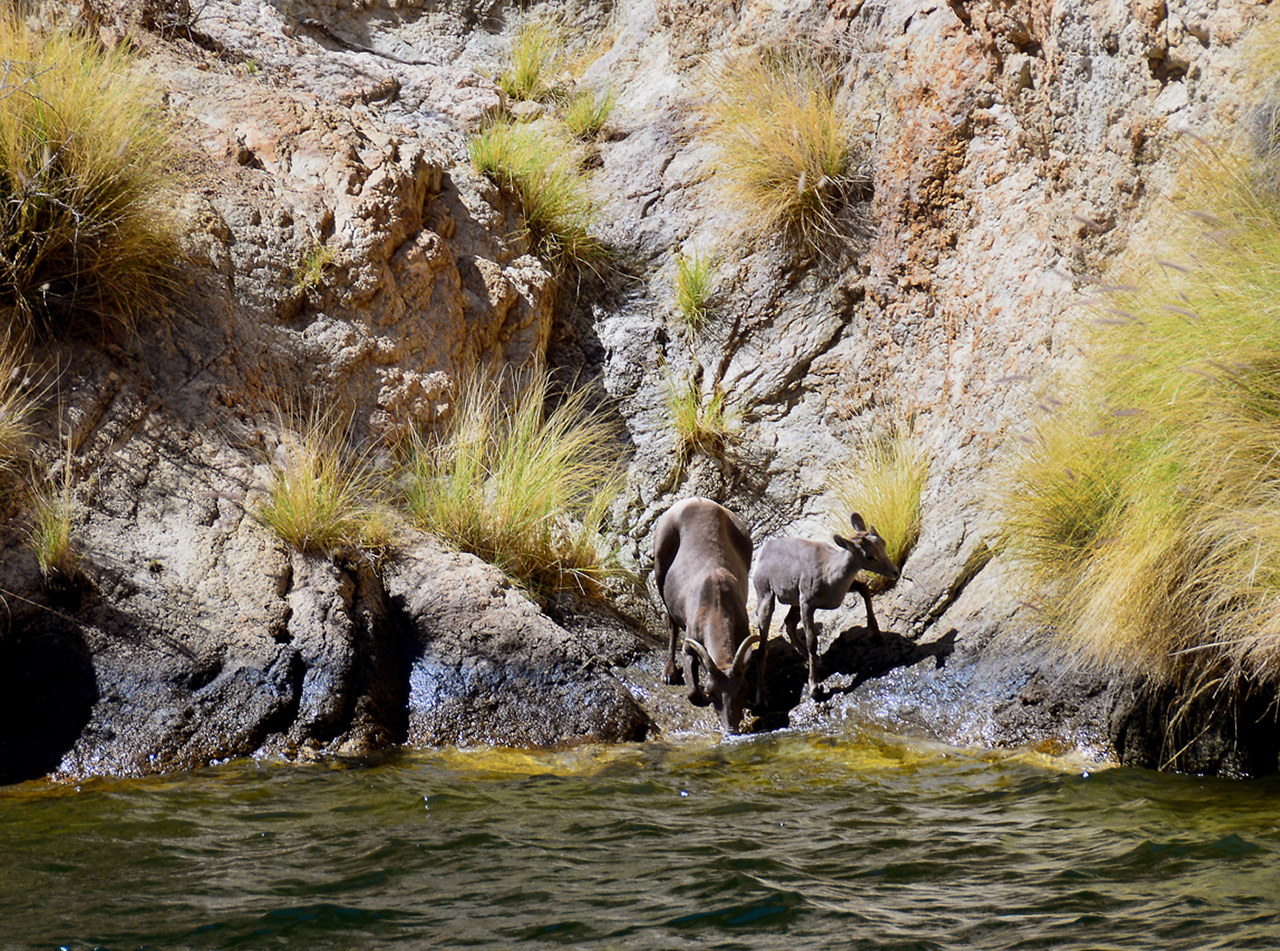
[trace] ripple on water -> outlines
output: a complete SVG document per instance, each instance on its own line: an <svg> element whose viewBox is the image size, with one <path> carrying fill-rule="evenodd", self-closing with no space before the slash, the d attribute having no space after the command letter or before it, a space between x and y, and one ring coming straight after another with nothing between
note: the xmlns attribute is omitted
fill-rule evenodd
<svg viewBox="0 0 1280 951"><path fill-rule="evenodd" d="M1278 782L1227 783L1125 770L1095 771L1029 754L969 753L862 731L822 736L785 733L718 743L700 739L542 754L454 750L386 757L366 768L236 763L183 778L84 784L81 793L39 783L0 791L0 913L5 939L17 947L136 948L376 948L560 946L611 949L898 949L1271 948L1280 946L1280 825L1274 817Z"/></svg>

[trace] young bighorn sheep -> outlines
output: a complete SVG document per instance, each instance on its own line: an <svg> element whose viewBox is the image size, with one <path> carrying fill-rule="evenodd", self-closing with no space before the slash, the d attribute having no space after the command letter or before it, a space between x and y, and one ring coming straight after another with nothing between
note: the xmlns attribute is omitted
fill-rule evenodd
<svg viewBox="0 0 1280 951"><path fill-rule="evenodd" d="M751 634L747 609L748 579L753 546L748 530L736 515L707 498L688 498L674 505L658 520L654 537L655 579L668 616L669 652L663 677L665 684L686 683L688 700L697 706L713 705L725 733L738 733L746 700L747 676L760 635ZM676 653L679 631L684 630L683 673L677 668ZM706 693L699 684L698 664L706 668L708 683ZM762 680L757 679L757 695L762 688Z"/></svg>
<svg viewBox="0 0 1280 951"><path fill-rule="evenodd" d="M817 686L818 653L817 634L813 617L815 609L834 609L841 606L848 591L854 587L865 602L868 630L879 633L872 607L869 587L854 578L860 570L871 570L893 580L899 576L899 571L887 554L884 540L855 512L851 516L852 537L833 536L837 549L823 543L788 537L771 540L761 550L753 582L758 597L757 616L762 645L761 656L765 655L775 600L791 606L785 622L788 635L796 648L808 661L808 695L812 695ZM797 620L802 620L805 638L802 644L796 629Z"/></svg>

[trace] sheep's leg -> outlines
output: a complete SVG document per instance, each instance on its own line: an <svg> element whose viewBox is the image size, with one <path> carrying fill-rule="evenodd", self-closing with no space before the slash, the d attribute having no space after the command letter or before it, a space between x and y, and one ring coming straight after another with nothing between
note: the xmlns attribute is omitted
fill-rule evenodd
<svg viewBox="0 0 1280 951"><path fill-rule="evenodd" d="M803 623L808 661L808 693L811 697L818 687L818 637L813 615L814 609L807 599L801 598L800 611Z"/></svg>
<svg viewBox="0 0 1280 951"><path fill-rule="evenodd" d="M801 637L797 627L801 618L801 609L799 604L792 604L789 609L785 622L786 631L791 642L797 652L804 656L806 652L805 642Z"/></svg>
<svg viewBox="0 0 1280 951"><path fill-rule="evenodd" d="M762 593L758 591L757 623L761 639L761 645L764 646L768 640L775 603L774 596L770 590Z"/></svg>
<svg viewBox="0 0 1280 951"><path fill-rule="evenodd" d="M757 679L754 705L761 708L765 702L764 682L765 678L765 670L768 648L768 641L775 602L775 598L770 590L762 593L758 590L757 622L760 635L760 642L756 650L758 655Z"/></svg>
<svg viewBox="0 0 1280 951"><path fill-rule="evenodd" d="M685 681L680 669L677 664L677 643L680 629L673 617L668 613L669 651L663 675L663 683L670 685L682 685Z"/></svg>
<svg viewBox="0 0 1280 951"><path fill-rule="evenodd" d="M710 698L702 689L699 683L698 674L699 660L692 650L685 649L683 656L684 675L687 686L687 698L692 705L699 706L706 706L710 704Z"/></svg>
<svg viewBox="0 0 1280 951"><path fill-rule="evenodd" d="M867 619L867 630L874 635L878 635L881 633L873 611L871 593L869 587L865 584L859 581L855 581L852 586L856 589L863 599L865 607Z"/></svg>

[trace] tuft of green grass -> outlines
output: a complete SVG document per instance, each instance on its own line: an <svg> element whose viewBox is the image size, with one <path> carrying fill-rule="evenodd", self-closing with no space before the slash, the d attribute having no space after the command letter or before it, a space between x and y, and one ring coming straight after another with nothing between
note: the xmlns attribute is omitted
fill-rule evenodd
<svg viewBox="0 0 1280 951"><path fill-rule="evenodd" d="M573 145L544 126L532 124L515 125L508 121L497 121L471 139L469 145L470 156L477 169L515 197L525 218L527 235L537 253L558 264L592 267L606 256L605 247L588 232L597 217L597 207L589 194L586 181L578 167Z"/></svg>
<svg viewBox="0 0 1280 951"><path fill-rule="evenodd" d="M314 410L297 422L286 422L286 414L281 413L281 440L272 460L272 473L266 496L255 509L256 518L290 546L302 552L322 553L332 556L348 556L362 550L379 549L391 543L394 535L385 512L377 503L382 486L365 453L350 450L347 437L349 418L337 413Z"/></svg>
<svg viewBox="0 0 1280 951"><path fill-rule="evenodd" d="M69 453L60 485L35 488L32 493L32 525L27 537L47 584L67 583L75 576L79 560L73 544L74 527L77 510L70 473Z"/></svg>
<svg viewBox="0 0 1280 951"><path fill-rule="evenodd" d="M847 531L848 513L857 512L885 539L887 553L896 565L902 566L919 538L922 524L922 496L929 470L928 458L919 448L910 430L897 426L893 431L866 444L836 469L833 479L833 492L840 514L832 523L833 531Z"/></svg>
<svg viewBox="0 0 1280 951"><path fill-rule="evenodd" d="M687 327L696 334L704 328L709 314L709 301L715 288L717 263L714 258L696 251L691 255L676 253L676 272L674 280L677 311Z"/></svg>
<svg viewBox="0 0 1280 951"><path fill-rule="evenodd" d="M552 77L563 55L564 41L560 30L550 23L538 20L529 20L520 26L515 35L504 67L497 77L497 83L507 97L518 100L544 100L553 93Z"/></svg>
<svg viewBox="0 0 1280 951"><path fill-rule="evenodd" d="M583 89L571 98L561 111L561 120L571 135L577 139L585 141L595 140L600 137L612 112L615 99L612 89L599 92L589 89Z"/></svg>
<svg viewBox="0 0 1280 951"><path fill-rule="evenodd" d="M107 53L93 40L67 32L36 34L11 14L0 14L0 248L0 325L16 337L130 333L173 281L173 265L178 256L178 229L173 208L173 141L166 121L156 113L147 85L130 77L123 47Z"/></svg>
<svg viewBox="0 0 1280 951"><path fill-rule="evenodd" d="M720 167L729 200L748 209L757 226L766 231L785 231L810 246L819 246L825 237L840 234L840 213L854 190L866 181L860 169L863 159L848 120L837 102L838 84L814 59L795 49L740 54L715 75L716 94L708 110L709 133L720 154Z"/></svg>
<svg viewBox="0 0 1280 951"><path fill-rule="evenodd" d="M586 390L570 394L549 410L547 377L538 374L508 403L492 380L476 379L461 395L447 433L440 439L415 438L405 468L405 502L413 521L448 544L497 565L519 583L539 592L571 591L588 596L598 596L606 579L621 573L604 550L604 520L621 487L622 471L613 442L613 429L599 414L588 412Z"/></svg>
<svg viewBox="0 0 1280 951"><path fill-rule="evenodd" d="M695 452L719 458L736 438L738 430L738 417L729 404L727 392L717 384L706 398L694 376L680 381L669 373L663 379L664 407L668 421L677 437L682 459Z"/></svg>
<svg viewBox="0 0 1280 951"><path fill-rule="evenodd" d="M309 291L319 287L329 266L334 262L336 255L333 248L322 242L318 242L302 256L294 270L293 277L294 286L304 291Z"/></svg>

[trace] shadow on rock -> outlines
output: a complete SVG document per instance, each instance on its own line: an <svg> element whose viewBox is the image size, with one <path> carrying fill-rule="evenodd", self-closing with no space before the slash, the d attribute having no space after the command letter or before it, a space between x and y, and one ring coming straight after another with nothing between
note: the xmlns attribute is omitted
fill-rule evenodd
<svg viewBox="0 0 1280 951"><path fill-rule="evenodd" d="M865 682L882 677L899 668L909 667L932 656L940 669L954 650L957 631L953 629L935 640L924 644L891 632L871 632L863 626L848 628L837 637L820 657L820 670L824 679L814 699L820 701L852 692ZM807 679L807 667L804 659L785 638L772 638L769 643L765 707L754 710L756 717L755 732L761 732L790 726L790 712L801 704Z"/></svg>
<svg viewBox="0 0 1280 951"><path fill-rule="evenodd" d="M41 777L53 771L78 739L99 697L90 650L78 624L53 613L43 613L28 624L0 639L0 785Z"/></svg>
<svg viewBox="0 0 1280 951"><path fill-rule="evenodd" d="M943 667L947 658L954 652L957 629L952 629L934 641L922 644L892 632L871 632L863 627L853 627L838 636L821 658L821 669L827 677L836 674L852 676L852 680L846 684L830 688L820 684L819 691L831 696L850 693L866 681L885 676L896 668L908 667L930 657L934 657L937 669Z"/></svg>

